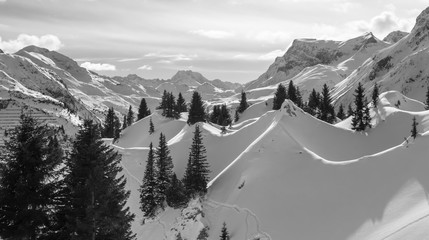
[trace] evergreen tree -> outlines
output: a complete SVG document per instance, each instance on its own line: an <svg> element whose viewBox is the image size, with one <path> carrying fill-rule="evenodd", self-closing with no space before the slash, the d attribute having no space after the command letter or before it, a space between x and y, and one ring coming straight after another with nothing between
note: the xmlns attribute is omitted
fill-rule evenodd
<svg viewBox="0 0 429 240"><path fill-rule="evenodd" d="M301 108L305 107L304 106L301 92L300 91L299 87L296 87L296 105Z"/></svg>
<svg viewBox="0 0 429 240"><path fill-rule="evenodd" d="M235 112L234 118L234 122L238 122L239 120L239 114L237 110Z"/></svg>
<svg viewBox="0 0 429 240"><path fill-rule="evenodd" d="M184 98L183 97L181 93L179 93L176 105L177 106L177 110L179 113L182 112L187 112L187 106Z"/></svg>
<svg viewBox="0 0 429 240"><path fill-rule="evenodd" d="M416 138L418 133L417 128L418 124L416 120L416 119L415 115L412 120L413 121L412 123L411 138L412 136L414 140Z"/></svg>
<svg viewBox="0 0 429 240"><path fill-rule="evenodd" d="M226 226L226 224L224 221L223 226L221 230L220 240L230 240L230 236Z"/></svg>
<svg viewBox="0 0 429 240"><path fill-rule="evenodd" d="M335 120L335 113L333 105L331 104L331 100L332 101L329 93L329 89L327 85L325 83L322 90L322 96L321 100L319 104L320 110L318 117L320 119L324 121L329 123L333 123Z"/></svg>
<svg viewBox="0 0 429 240"><path fill-rule="evenodd" d="M377 83L375 83L373 89L372 95L372 99L373 107L376 108L377 108L379 95L379 89Z"/></svg>
<svg viewBox="0 0 429 240"><path fill-rule="evenodd" d="M343 105L341 104L340 103L339 109L337 114L337 118L342 119L340 120L344 120L346 117L344 111Z"/></svg>
<svg viewBox="0 0 429 240"><path fill-rule="evenodd" d="M185 187L189 195L192 196L196 194L205 194L207 191L207 184L209 180L209 173L210 173L206 155L206 150L202 142L202 137L200 129L198 125L196 125L193 139L188 160L188 164L185 172L184 181Z"/></svg>
<svg viewBox="0 0 429 240"><path fill-rule="evenodd" d="M347 117L348 115L348 117L353 115L354 113L351 103L348 105Z"/></svg>
<svg viewBox="0 0 429 240"><path fill-rule="evenodd" d="M122 130L128 127L127 124L127 117L125 114L123 118Z"/></svg>
<svg viewBox="0 0 429 240"><path fill-rule="evenodd" d="M429 110L429 86L428 84L426 95L426 110Z"/></svg>
<svg viewBox="0 0 429 240"><path fill-rule="evenodd" d="M113 107L112 107L110 108L109 108L105 118L103 129L103 133L102 136L108 138L113 138L115 134L115 113Z"/></svg>
<svg viewBox="0 0 429 240"><path fill-rule="evenodd" d="M314 116L317 112L317 108L318 109L320 104L320 100L318 94L314 88L313 89L309 96L308 105L307 103L308 109L308 113Z"/></svg>
<svg viewBox="0 0 429 240"><path fill-rule="evenodd" d="M204 122L205 118L205 110L203 104L203 102L199 93L195 91L194 92L192 96L191 104L189 110L188 118L187 122L191 125L194 124L198 122Z"/></svg>
<svg viewBox="0 0 429 240"><path fill-rule="evenodd" d="M225 103L221 106L221 110L220 110L222 118L218 120L218 125L224 126L228 126L232 122L231 117L229 113L229 111Z"/></svg>
<svg viewBox="0 0 429 240"><path fill-rule="evenodd" d="M237 110L239 113L243 113L248 107L247 99L246 94L247 93L242 90L241 95L241 99L238 107Z"/></svg>
<svg viewBox="0 0 429 240"><path fill-rule="evenodd" d="M142 99L139 106L137 118L137 121L146 117L147 115L148 117L151 113L152 112L148 109L147 104L145 98L142 98Z"/></svg>
<svg viewBox="0 0 429 240"><path fill-rule="evenodd" d="M22 114L20 118L20 125L9 132L9 140L5 140L5 145L0 156L0 195L0 237L4 239L27 239L31 240L42 239L51 233L56 203L58 195L60 171L58 170L59 166L62 162L63 154L56 137L48 137L48 131L47 127L42 125L30 115L26 114Z"/></svg>
<svg viewBox="0 0 429 240"><path fill-rule="evenodd" d="M120 121L117 115L115 113L114 118L114 124L113 122L114 126L114 139L118 139L120 137L121 127Z"/></svg>
<svg viewBox="0 0 429 240"><path fill-rule="evenodd" d="M367 106L366 105L367 101L365 97L364 96L364 90L365 90L360 82L359 83L357 88L355 91L355 109L353 112L352 125L352 129L358 131L364 131L366 128L371 126L370 124L371 118L369 114L369 110Z"/></svg>
<svg viewBox="0 0 429 240"><path fill-rule="evenodd" d="M277 89L274 95L273 104L273 110L278 110L280 109L282 104L287 97L287 95L286 88L281 84L279 84Z"/></svg>
<svg viewBox="0 0 429 240"><path fill-rule="evenodd" d="M167 104L167 102L168 94L166 90L164 90L163 93L160 104L157 108L158 109L165 109Z"/></svg>
<svg viewBox="0 0 429 240"><path fill-rule="evenodd" d="M134 113L132 109L131 105L130 105L127 115L126 119L127 125L127 126L131 126L133 124L134 120Z"/></svg>
<svg viewBox="0 0 429 240"><path fill-rule="evenodd" d="M154 133L155 131L154 125L152 121L152 118L150 118L149 127L149 133L150 135Z"/></svg>
<svg viewBox="0 0 429 240"><path fill-rule="evenodd" d="M208 226L205 226L200 232L198 236L197 235L197 240L207 240L209 236L208 234L208 230L209 230Z"/></svg>
<svg viewBox="0 0 429 240"><path fill-rule="evenodd" d="M185 193L185 189L183 183L177 178L176 174L173 173L170 187L167 189L166 194L166 198L168 206L175 208L180 208L185 206L187 202L187 197Z"/></svg>
<svg viewBox="0 0 429 240"><path fill-rule="evenodd" d="M287 94L287 98L289 98L292 102L297 103L297 99L296 90L295 86L292 80L289 83Z"/></svg>
<svg viewBox="0 0 429 240"><path fill-rule="evenodd" d="M110 147L106 146L100 138L99 129L91 120L85 120L74 141L71 154L66 163L68 173L65 177L65 187L63 193L62 215L65 222L58 234L64 237L57 239L63 239L96 240L107 239L112 240L116 239L127 240L136 238L131 231L131 224L135 216L125 206L130 192L125 190L126 181L124 176L117 177L122 170L120 163L120 155Z"/></svg>
<svg viewBox="0 0 429 240"><path fill-rule="evenodd" d="M160 198L157 195L157 188L156 175L154 163L154 155L152 141L149 147L149 151L147 159L146 166L142 183L140 187L140 207L145 217L151 218L155 216L159 205L161 204L156 201Z"/></svg>
<svg viewBox="0 0 429 240"><path fill-rule="evenodd" d="M166 199L166 195L167 189L171 186L171 182L173 174L173 164L164 134L162 132L160 135L159 144L155 152L156 160L157 177L156 175L157 187L158 197L157 202L160 203L162 208L164 208L164 202Z"/></svg>
<svg viewBox="0 0 429 240"><path fill-rule="evenodd" d="M183 240L183 239L180 232L178 234L177 232L176 239L177 240Z"/></svg>

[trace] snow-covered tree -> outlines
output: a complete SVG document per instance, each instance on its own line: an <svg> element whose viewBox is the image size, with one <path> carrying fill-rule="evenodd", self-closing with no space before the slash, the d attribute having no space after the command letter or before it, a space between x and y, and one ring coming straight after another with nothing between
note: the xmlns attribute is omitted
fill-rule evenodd
<svg viewBox="0 0 429 240"><path fill-rule="evenodd" d="M226 226L226 224L224 221L221 231L220 240L230 240L230 236Z"/></svg>
<svg viewBox="0 0 429 240"><path fill-rule="evenodd" d="M163 208L163 204L166 199L166 195L167 189L171 186L171 182L173 174L173 164L172 159L170 155L170 151L168 148L165 136L162 132L160 135L158 146L155 151L156 165L157 176L156 174L157 187L158 197L157 202L161 203Z"/></svg>
<svg viewBox="0 0 429 240"><path fill-rule="evenodd" d="M199 122L204 122L205 120L205 111L203 102L200 94L196 91L194 91L192 97L191 104L189 110L188 118L187 122L191 125L196 123Z"/></svg>
<svg viewBox="0 0 429 240"><path fill-rule="evenodd" d="M241 95L241 99L238 107L237 110L239 113L243 113L248 107L247 99L246 94L247 93L242 90Z"/></svg>
<svg viewBox="0 0 429 240"><path fill-rule="evenodd" d="M337 118L342 119L340 120L344 120L346 117L344 111L343 105L341 104L340 103L339 109L337 114Z"/></svg>
<svg viewBox="0 0 429 240"><path fill-rule="evenodd" d="M130 104L126 119L127 125L127 126L131 126L133 124L134 120L134 110L133 112L132 107Z"/></svg>
<svg viewBox="0 0 429 240"><path fill-rule="evenodd" d="M150 135L154 133L155 131L154 125L152 119L153 118L150 118L149 127L149 133Z"/></svg>

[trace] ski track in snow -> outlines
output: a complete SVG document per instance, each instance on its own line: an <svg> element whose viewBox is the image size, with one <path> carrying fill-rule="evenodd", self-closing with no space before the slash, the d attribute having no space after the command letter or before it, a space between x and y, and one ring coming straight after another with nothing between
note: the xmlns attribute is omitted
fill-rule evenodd
<svg viewBox="0 0 429 240"><path fill-rule="evenodd" d="M391 237L405 229L416 223L417 223L422 220L428 217L429 217L429 213L425 215L405 225L400 228L389 234L383 238L381 239L384 240L389 239Z"/></svg>
<svg viewBox="0 0 429 240"><path fill-rule="evenodd" d="M121 161L120 163L122 167L127 173L130 177L131 177L138 183L140 184L138 185L142 185L142 183L137 177L132 174L131 173L123 164Z"/></svg>
<svg viewBox="0 0 429 240"><path fill-rule="evenodd" d="M248 220L247 222L248 215L250 215L254 218L256 225L258 235L259 234L265 236L268 240L272 240L271 236L267 233L261 230L260 227L260 221L256 214L247 208L243 208L238 206L239 205L230 205L225 203L221 203L213 200L211 199L206 200L210 203L223 207L232 209L238 212L245 212L246 214L246 233L245 240L247 240L248 230L249 226L248 225Z"/></svg>

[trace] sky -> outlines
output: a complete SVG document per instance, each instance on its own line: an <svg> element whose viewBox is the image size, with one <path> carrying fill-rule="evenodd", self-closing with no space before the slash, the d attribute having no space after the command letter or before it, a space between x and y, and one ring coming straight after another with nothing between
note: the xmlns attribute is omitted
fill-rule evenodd
<svg viewBox="0 0 429 240"><path fill-rule="evenodd" d="M136 74L144 78L156 78L169 79L179 70L192 70L201 73L209 79L216 79L244 83L255 79L265 71L277 56L282 56L295 38L308 38L346 40L363 34L370 31L382 40L389 32L396 30L410 31L419 13L429 6L429 0L415 0L411 1L397 0L11 0L0 0L0 49L12 53L28 45L35 45L57 51L71 57L82 66L106 76Z"/></svg>

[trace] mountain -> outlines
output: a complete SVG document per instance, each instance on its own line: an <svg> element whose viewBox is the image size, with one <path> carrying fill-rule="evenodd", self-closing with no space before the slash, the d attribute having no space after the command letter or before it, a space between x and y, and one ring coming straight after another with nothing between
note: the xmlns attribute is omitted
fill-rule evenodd
<svg viewBox="0 0 429 240"><path fill-rule="evenodd" d="M314 76L315 72L323 71L319 75L323 76L327 74L332 75L326 79L330 79L329 85L332 86L341 81L345 78L365 61L369 57L375 52L388 46L390 44L376 38L372 33L367 33L363 35L346 41L321 40L311 39L298 39L294 40L291 46L282 57L277 57L272 65L257 79L246 84L244 89L249 90L265 87L287 81L291 79L306 86L305 82L312 82L312 78L308 79L307 75ZM321 87L324 81L318 81ZM308 91L312 90L304 87Z"/></svg>
<svg viewBox="0 0 429 240"><path fill-rule="evenodd" d="M388 34L383 40L383 41L392 43L396 43L397 42L407 35L409 34L409 33L401 31L397 30L399 31L394 31Z"/></svg>
<svg viewBox="0 0 429 240"><path fill-rule="evenodd" d="M149 108L153 111L159 104L160 98L164 89L172 92L177 96L180 91L189 102L193 90L199 90L204 100L235 95L234 89L242 85L218 80L210 81L199 73L188 71L179 71L171 80L149 79L144 79L136 75L129 75L125 77L111 77L103 76L82 67L74 60L58 52L35 46L28 46L13 54L0 53L0 95L2 99L11 99L15 102L10 106L29 107L45 112L52 117L58 115L55 111L62 112L59 108L69 113L60 114L59 118L65 118L71 123L70 128L76 129L82 119L90 118L98 122L104 118L107 108L112 107L120 114L126 114L130 105L137 111L141 98L145 97ZM76 121L70 119L81 119Z"/></svg>
<svg viewBox="0 0 429 240"><path fill-rule="evenodd" d="M359 82L363 85L366 90L367 97L370 97L371 92L375 83L378 84L381 92L395 90L408 97L424 102L429 76L429 71L427 67L429 60L429 39L428 41L429 31L427 27L429 24L429 7L417 17L415 25L409 34L394 44L378 52L359 67L359 71L354 72L341 82L336 85L332 95L337 104L341 102L344 104L348 104L353 101L353 92Z"/></svg>

